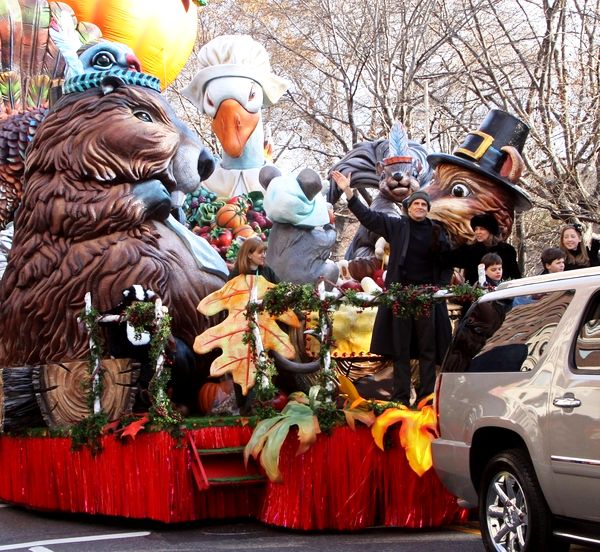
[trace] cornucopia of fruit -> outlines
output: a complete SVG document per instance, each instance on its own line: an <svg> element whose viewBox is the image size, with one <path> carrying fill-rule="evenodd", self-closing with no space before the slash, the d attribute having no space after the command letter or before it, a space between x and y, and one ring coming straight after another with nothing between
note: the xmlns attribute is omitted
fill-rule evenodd
<svg viewBox="0 0 600 552"><path fill-rule="evenodd" d="M263 241L267 239L272 223L267 217L263 208L263 192L255 191L225 199L217 197L215 193L201 186L197 191L187 196L183 206L188 226L194 233L207 240L216 251L228 262L234 262L241 240L252 236L259 236Z"/></svg>

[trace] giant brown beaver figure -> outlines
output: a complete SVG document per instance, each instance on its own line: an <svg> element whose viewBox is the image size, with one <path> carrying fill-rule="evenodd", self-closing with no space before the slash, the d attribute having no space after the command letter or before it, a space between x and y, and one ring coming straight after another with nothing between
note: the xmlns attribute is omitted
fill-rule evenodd
<svg viewBox="0 0 600 552"><path fill-rule="evenodd" d="M41 125L28 152L25 176L26 182L22 204L16 216L14 240L5 274L0 283L0 367L6 367L87 358L88 336L76 319L82 310L85 292L91 292L92 304L102 312L120 303L123 290L135 284L154 291L170 309L173 334L191 346L195 337L207 328L209 323L195 308L202 298L223 285L226 273L201 269L191 251L197 246L184 243L167 220L171 208L170 193L176 189L187 192L213 171L213 158L177 117L161 95L150 88L123 83L112 78L98 86L63 96Z"/></svg>

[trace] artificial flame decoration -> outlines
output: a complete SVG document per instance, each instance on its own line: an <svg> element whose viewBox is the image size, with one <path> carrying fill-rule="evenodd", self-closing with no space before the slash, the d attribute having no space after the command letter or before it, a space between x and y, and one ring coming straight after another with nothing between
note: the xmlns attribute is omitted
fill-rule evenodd
<svg viewBox="0 0 600 552"><path fill-rule="evenodd" d="M200 3L178 0L64 0L66 4L71 5L79 21L89 21L100 28L105 39L123 43L131 47L141 62L143 71L159 78L163 89L167 87L177 76L187 61L192 51L197 36L197 7Z"/></svg>

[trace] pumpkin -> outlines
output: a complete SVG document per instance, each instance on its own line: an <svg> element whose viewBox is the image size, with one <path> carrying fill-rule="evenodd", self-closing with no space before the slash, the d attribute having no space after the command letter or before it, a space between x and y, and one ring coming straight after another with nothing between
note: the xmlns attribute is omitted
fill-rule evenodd
<svg viewBox="0 0 600 552"><path fill-rule="evenodd" d="M247 219L242 209L237 204L226 204L217 211L215 218L216 223L221 227L234 229L247 224Z"/></svg>
<svg viewBox="0 0 600 552"><path fill-rule="evenodd" d="M248 238L257 235L254 229L249 225L246 224L241 226L236 227L233 231L233 238Z"/></svg>
<svg viewBox="0 0 600 552"><path fill-rule="evenodd" d="M140 61L143 71L159 78L164 89L175 79L187 61L192 51L197 35L197 11L195 3L181 0L62 0L72 7L78 20L94 23L100 28L105 39L123 43L131 47Z"/></svg>
<svg viewBox="0 0 600 552"><path fill-rule="evenodd" d="M210 414L215 405L222 402L233 390L233 386L231 380L226 380L222 381L210 381L203 384L198 393L198 408L205 414Z"/></svg>

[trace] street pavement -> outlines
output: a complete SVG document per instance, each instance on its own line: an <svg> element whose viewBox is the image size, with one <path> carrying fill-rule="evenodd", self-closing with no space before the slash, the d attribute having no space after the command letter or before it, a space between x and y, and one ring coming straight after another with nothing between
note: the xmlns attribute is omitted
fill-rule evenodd
<svg viewBox="0 0 600 552"><path fill-rule="evenodd" d="M36 512L0 503L0 551L57 552L159 552L167 551L188 552L204 551L219 552L235 551L302 552L306 551L355 552L485 552L476 522L464 526L448 527L434 530L411 530L388 528L377 528L354 533L314 532L295 532L266 526L254 521L244 520L213 523L203 522L169 525L139 520L53 513ZM591 552L596 549L572 545L571 552Z"/></svg>
<svg viewBox="0 0 600 552"><path fill-rule="evenodd" d="M295 532L268 527L254 521L240 520L236 522L202 523L167 525L134 520L37 512L0 504L0 551L15 550L35 552L72 552L205 551L280 551L293 552L326 550L330 552L432 552L483 552L483 547L477 530L469 527L451 528L430 531L412 531L396 529L374 529L353 533L311 532Z"/></svg>

